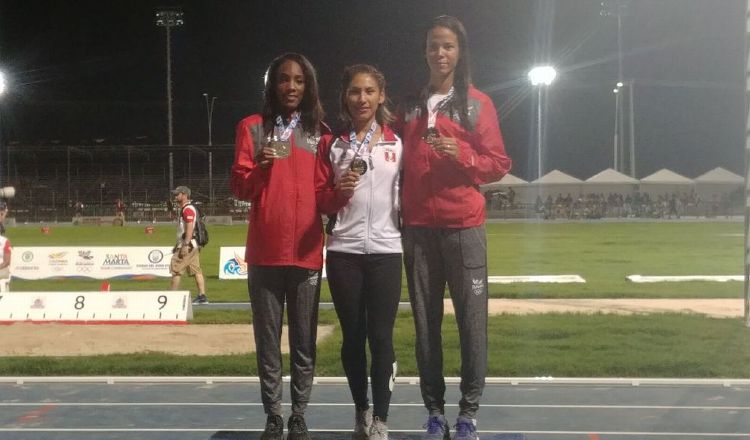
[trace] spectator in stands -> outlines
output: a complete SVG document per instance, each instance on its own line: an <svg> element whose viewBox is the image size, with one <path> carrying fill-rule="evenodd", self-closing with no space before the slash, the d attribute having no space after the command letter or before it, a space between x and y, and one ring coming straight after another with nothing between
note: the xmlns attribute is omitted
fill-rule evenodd
<svg viewBox="0 0 750 440"><path fill-rule="evenodd" d="M171 290L178 290L182 274L186 273L195 278L198 294L194 300L193 304L207 304L208 300L205 291L205 280L200 265L199 255L200 249L194 239L194 230L198 212L191 202L190 198L191 192L187 186L179 186L172 191L175 201L179 208L177 242L174 248L170 266L172 276L171 285Z"/></svg>
<svg viewBox="0 0 750 440"><path fill-rule="evenodd" d="M5 237L5 228L4 224L6 216L8 212L8 205L4 200L0 200L0 247L3 251L0 255L0 286L5 286L10 280L10 274L11 252L12 250L10 241Z"/></svg>
<svg viewBox="0 0 750 440"><path fill-rule="evenodd" d="M315 198L314 177L317 146L321 136L330 132L322 122L323 110L320 102L315 69L306 57L295 53L287 53L273 60L266 72L263 112L245 118L237 125L235 159L231 171L231 189L238 199L252 202L246 246L246 260L248 264L248 279L262 400L267 419L261 440L283 440L282 395L282 360L280 335L284 317L284 305L287 303L291 370L292 414L288 420L288 440L308 440L309 436L304 417L311 391L315 367L317 323L322 263L323 229Z"/></svg>
<svg viewBox="0 0 750 440"><path fill-rule="evenodd" d="M175 217L175 213L174 204L172 198L168 198L166 202L166 207L170 220L170 221L174 221Z"/></svg>
<svg viewBox="0 0 750 440"><path fill-rule="evenodd" d="M75 203L74 208L75 218L79 220L80 222L80 220L83 215L84 204L79 200L78 199Z"/></svg>
<svg viewBox="0 0 750 440"><path fill-rule="evenodd" d="M396 360L393 345L393 330L401 293L402 247L399 220L399 181L403 148L402 143L389 126L393 119L386 105L385 79L382 73L372 66L360 64L346 68L342 80L340 95L342 119L347 123L347 128L337 135L323 135L318 149L316 173L316 196L319 209L329 216L326 268L331 294L343 333L341 356L355 408L354 437L358 439L388 440L387 418L396 372ZM369 374L371 381L373 409L368 401L368 372L366 346L369 340L371 366Z"/></svg>
<svg viewBox="0 0 750 440"><path fill-rule="evenodd" d="M115 201L115 223L120 226L124 226L125 220L125 213L126 207L123 201L118 197Z"/></svg>
<svg viewBox="0 0 750 440"><path fill-rule="evenodd" d="M471 85L467 37L465 27L455 17L441 16L434 19L425 35L425 57L429 70L428 82L417 98L406 104L399 122L404 143L403 228L404 256L409 292L416 330L416 354L423 400L428 413L426 439L442 440L449 430L444 413L445 382L443 372L441 330L444 290L447 283L456 313L461 350L461 397L456 425L456 440L477 440L476 417L487 371L487 324L488 308L485 202L477 188L481 184L500 180L510 169L511 161L506 154L495 108L491 99Z"/></svg>

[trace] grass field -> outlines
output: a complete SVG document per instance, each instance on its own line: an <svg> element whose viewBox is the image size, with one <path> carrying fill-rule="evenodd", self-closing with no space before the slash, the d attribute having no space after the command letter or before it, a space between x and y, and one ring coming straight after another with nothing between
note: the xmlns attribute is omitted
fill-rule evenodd
<svg viewBox="0 0 750 440"><path fill-rule="evenodd" d="M587 280L586 284L552 285L538 284L490 285L491 297L526 298L742 298L743 285L739 282L719 283L700 282L648 284L634 284L624 280L627 274L658 275L742 275L743 227L741 223L658 223L503 223L487 225L490 275L579 274ZM497 316L490 319L490 375L499 376L750 377L750 344L745 344L749 331L739 319L719 319L673 314L634 316L557 314L530 316ZM255 361L252 356L184 357L151 353L138 355L73 358L0 358L0 375L140 374L151 375L255 375ZM53 227L50 235L42 235L37 227L12 227L8 234L15 246L52 245L171 245L175 236L173 225L157 226L154 235L145 235L142 227ZM248 301L245 281L218 281L218 247L243 245L246 226L212 226L210 245L200 254L208 280L208 291L212 301ZM409 312L401 312L397 320L395 342L401 375L415 375L413 325ZM13 290L98 290L101 280L51 280L47 281L13 281ZM342 375L339 356L340 332L319 346L318 375ZM452 316L444 321L445 374L457 376L459 369L457 336ZM193 324L250 322L248 311L197 311ZM112 281L112 290L147 290L167 288L167 278L148 281ZM334 312L322 311L321 321L337 323ZM322 300L331 298L324 282ZM190 279L183 287L195 289Z"/></svg>
<svg viewBox="0 0 750 440"><path fill-rule="evenodd" d="M588 281L584 284L549 284L529 283L509 285L490 284L490 296L498 298L621 298L627 297L700 298L738 298L742 296L742 284L737 282L721 283L710 282L634 284L624 278L630 274L653 275L738 275L743 273L743 226L739 223L659 223L503 223L487 224L489 275L579 274ZM143 227L53 227L49 235L42 235L38 227L20 227L11 229L9 235L14 246L69 245L151 245L172 246L174 239L174 225L161 225L150 235L144 234ZM207 288L212 302L247 301L247 287L244 281L218 280L218 255L220 246L241 246L245 242L246 226L211 226L211 242L201 253L202 266L207 276ZM14 281L13 290L98 290L101 280L59 279L44 281ZM147 281L112 281L112 290L143 290L162 289L169 284L167 278ZM321 298L328 302L330 295L325 282ZM193 282L186 279L182 288L196 289ZM403 298L407 298L405 286Z"/></svg>

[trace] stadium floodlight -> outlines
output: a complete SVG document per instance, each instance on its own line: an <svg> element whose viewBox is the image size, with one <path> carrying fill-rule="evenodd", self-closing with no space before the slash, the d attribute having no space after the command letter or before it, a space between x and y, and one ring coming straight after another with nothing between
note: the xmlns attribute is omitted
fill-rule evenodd
<svg viewBox="0 0 750 440"><path fill-rule="evenodd" d="M164 9L156 11L156 19L155 24L160 27L164 27L166 31L166 66L167 112L168 134L168 146L173 146L173 124L172 101L171 59L171 27L182 26L184 23L183 17L184 15L180 8L172 8L170 9ZM170 148L169 157L169 190L174 189L173 153Z"/></svg>
<svg viewBox="0 0 750 440"><path fill-rule="evenodd" d="M543 170L542 163L542 153L544 141L544 132L543 127L546 116L545 113L546 103L543 103L543 98L546 98L546 94L543 94L543 89L546 89L553 83L557 76L557 71L552 65L540 65L532 68L528 73L528 78L532 86L537 87L537 178L541 178Z"/></svg>
<svg viewBox="0 0 750 440"><path fill-rule="evenodd" d="M547 65L537 66L531 69L528 73L528 77L530 82L532 86L541 86L539 85L547 86L551 85L557 77L557 71L553 66Z"/></svg>
<svg viewBox="0 0 750 440"><path fill-rule="evenodd" d="M6 79L4 72L0 71L0 95L4 94L6 90L7 86Z"/></svg>

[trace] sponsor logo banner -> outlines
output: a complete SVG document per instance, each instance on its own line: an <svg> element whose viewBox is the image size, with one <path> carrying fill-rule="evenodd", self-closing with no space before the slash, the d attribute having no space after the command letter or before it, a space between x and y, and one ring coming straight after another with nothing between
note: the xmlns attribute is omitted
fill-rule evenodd
<svg viewBox="0 0 750 440"><path fill-rule="evenodd" d="M107 279L117 277L150 276L163 277L170 277L169 265L172 251L171 247L148 247L144 246L116 247L80 246L82 247L14 247L14 256L11 263L11 273L13 278L32 280L59 277L84 277L98 279ZM14 258L17 254L21 258Z"/></svg>
<svg viewBox="0 0 750 440"><path fill-rule="evenodd" d="M237 246L235 247L221 247L220 250L219 273L219 279L224 279L235 280L239 279L246 280L248 272L248 266L245 260L245 246ZM322 277L326 279L325 265L324 263ZM324 248L323 254L324 262L325 261L326 252ZM317 277L315 277L315 282L317 282Z"/></svg>
<svg viewBox="0 0 750 440"><path fill-rule="evenodd" d="M221 247L220 250L219 275L219 279L247 279L248 267L245 258L245 246L240 246L238 247Z"/></svg>

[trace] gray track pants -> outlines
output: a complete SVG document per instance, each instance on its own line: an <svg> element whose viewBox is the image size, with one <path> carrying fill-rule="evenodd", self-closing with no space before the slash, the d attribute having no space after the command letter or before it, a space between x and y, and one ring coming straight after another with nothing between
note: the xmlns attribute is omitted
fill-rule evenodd
<svg viewBox="0 0 750 440"><path fill-rule="evenodd" d="M282 358L280 344L285 300L287 304L291 371L291 396L293 413L303 414L309 401L313 379L316 353L316 340L321 272L290 266L250 266L248 279L253 318L253 325L256 348L258 372L264 409L267 414L281 415L282 387Z"/></svg>
<svg viewBox="0 0 750 440"><path fill-rule="evenodd" d="M408 287L416 330L416 355L420 378L420 387L424 403L430 415L443 414L445 387L443 364L441 327L442 323L444 290L447 282L456 315L461 349L461 394L459 416L475 418L484 387L487 370L487 324L488 308L486 239L485 228L481 227L460 229L413 227L405 227L403 232L404 254Z"/></svg>

